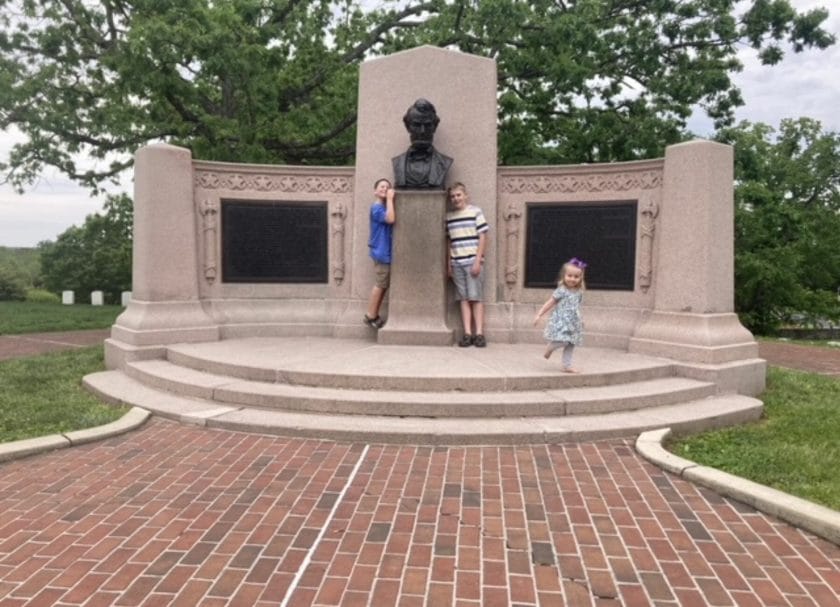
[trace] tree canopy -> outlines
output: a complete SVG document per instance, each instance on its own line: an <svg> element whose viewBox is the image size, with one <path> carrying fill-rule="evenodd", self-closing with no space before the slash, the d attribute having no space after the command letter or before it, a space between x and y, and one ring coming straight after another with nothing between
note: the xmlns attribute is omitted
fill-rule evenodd
<svg viewBox="0 0 840 607"><path fill-rule="evenodd" d="M59 235L56 241L47 241L39 243L42 277L46 288L55 294L72 289L80 300L96 290L103 291L106 303L120 304L122 291L131 291L133 211L133 202L129 196L123 194L116 196L108 196L102 212L89 215L82 226L72 226Z"/></svg>
<svg viewBox="0 0 840 607"><path fill-rule="evenodd" d="M377 8L352 0L235 0L162 2L158 0L0 0L0 130L15 126L28 139L14 148L1 169L11 183L22 189L51 165L93 191L132 164L131 153L148 142L163 141L190 148L197 158L246 162L341 164L351 162L354 151L358 64L367 58L427 43L496 59L499 67L500 163L508 164L626 160L660 155L666 145L682 139L687 118L699 103L720 127L730 124L741 97L730 76L740 68L737 47L750 45L765 64L778 63L787 49L824 48L835 41L823 28L825 9L797 12L784 0L605 0L407 0L378 3ZM80 152L100 161L96 169L77 165ZM454 87L454 95L470 95Z"/></svg>
<svg viewBox="0 0 840 607"><path fill-rule="evenodd" d="M767 125L745 123L719 131L718 141L734 145L736 186L735 234L735 305L743 321L752 331L768 334L796 314L804 314L806 322L821 319L840 319L839 289L840 285L840 134L823 131L819 122L806 118L783 120L777 132Z"/></svg>

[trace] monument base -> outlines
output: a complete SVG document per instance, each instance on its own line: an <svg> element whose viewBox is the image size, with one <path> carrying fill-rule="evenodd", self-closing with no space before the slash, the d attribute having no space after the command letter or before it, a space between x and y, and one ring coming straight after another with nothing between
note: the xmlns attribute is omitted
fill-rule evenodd
<svg viewBox="0 0 840 607"><path fill-rule="evenodd" d="M446 242L445 231L446 193L439 190L431 191L408 190L397 192L395 203L397 219L394 226L387 324L378 332L377 343L391 345L452 345L454 332L446 324Z"/></svg>
<svg viewBox="0 0 840 607"><path fill-rule="evenodd" d="M758 346L751 333L742 326L736 314L732 313L700 314L669 312L653 312L647 319L642 321L629 342L629 352L663 357L686 362L710 364L718 364L758 357Z"/></svg>

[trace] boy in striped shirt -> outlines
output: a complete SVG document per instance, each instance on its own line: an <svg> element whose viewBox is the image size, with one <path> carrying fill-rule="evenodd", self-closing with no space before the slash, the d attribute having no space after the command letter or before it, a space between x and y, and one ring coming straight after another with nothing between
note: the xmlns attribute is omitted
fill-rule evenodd
<svg viewBox="0 0 840 607"><path fill-rule="evenodd" d="M468 203L468 194L464 184L459 182L450 187L449 194L452 210L446 213L448 275L455 282L461 313L464 333L458 344L461 348L473 345L477 347L486 347L486 340L483 334L484 315L483 296L484 274L484 256L489 238L489 227L481 209Z"/></svg>

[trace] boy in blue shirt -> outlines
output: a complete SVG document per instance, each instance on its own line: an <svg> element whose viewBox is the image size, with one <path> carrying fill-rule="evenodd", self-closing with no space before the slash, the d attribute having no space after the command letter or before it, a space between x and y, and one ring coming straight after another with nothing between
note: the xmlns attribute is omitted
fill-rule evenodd
<svg viewBox="0 0 840 607"><path fill-rule="evenodd" d="M378 314L386 292L390 284L390 269L392 249L392 232L395 219L394 190L390 182L383 178L375 181L374 192L377 200L370 206L369 221L370 219L369 253L374 262L375 276L375 284L372 289L363 322L371 328L379 329L385 324Z"/></svg>

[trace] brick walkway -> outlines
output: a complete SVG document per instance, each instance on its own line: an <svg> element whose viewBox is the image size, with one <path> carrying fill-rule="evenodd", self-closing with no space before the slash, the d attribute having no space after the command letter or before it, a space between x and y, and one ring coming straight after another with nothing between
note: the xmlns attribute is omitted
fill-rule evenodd
<svg viewBox="0 0 840 607"><path fill-rule="evenodd" d="M54 351L73 349L93 345L100 345L110 334L110 329L99 329L95 330L66 332L37 333L18 335L0 335L0 360L26 356L32 356Z"/></svg>
<svg viewBox="0 0 840 607"><path fill-rule="evenodd" d="M812 347L781 342L762 342L759 345L760 356L768 361L772 365L814 372L832 376L840 377L840 348Z"/></svg>
<svg viewBox="0 0 840 607"><path fill-rule="evenodd" d="M629 441L520 447L434 448L366 445L289 439L198 428L155 419L143 429L111 440L11 462L0 467L0 605L410 605L446 606L542 605L563 606L840 605L840 548L672 476L639 459Z"/></svg>
<svg viewBox="0 0 840 607"><path fill-rule="evenodd" d="M19 605L201 605L214 606L401 605L493 607L497 605L604 606L831 606L840 605L840 548L660 470L638 457L630 441L515 447L417 447L369 445L282 438L193 427L155 419L140 430L119 437L0 465L0 607Z"/></svg>

